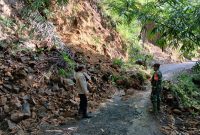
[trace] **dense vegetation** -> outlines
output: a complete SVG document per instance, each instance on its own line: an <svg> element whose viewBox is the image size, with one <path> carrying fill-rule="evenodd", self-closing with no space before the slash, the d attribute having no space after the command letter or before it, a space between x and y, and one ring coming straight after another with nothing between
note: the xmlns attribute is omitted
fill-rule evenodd
<svg viewBox="0 0 200 135"><path fill-rule="evenodd" d="M173 47L179 49L184 56L188 58L194 57L200 54L196 53L200 48L200 2L197 0L151 0L147 1L143 0L104 0L103 5L104 9L108 15L110 15L113 20L116 24L117 29L121 35L125 43L128 45L130 62L134 62L138 59L144 59L146 58L151 59L151 55L144 52L142 44L139 40L145 40L144 38L156 41L153 43L163 49L167 47ZM193 68L193 70L189 73L182 73L177 79L178 84L165 84L165 87L169 85L170 89L175 96L180 98L181 104L185 107L191 107L200 110L199 101L200 93L198 84L200 75L200 65L198 62ZM147 25L151 25L150 29ZM145 31L146 35L142 35Z"/></svg>
<svg viewBox="0 0 200 135"><path fill-rule="evenodd" d="M46 18L48 18L46 17L50 14L50 10L49 9L51 5L52 2L53 4L53 1L49 0L24 0L24 1L26 5L26 6L23 11L23 15L26 17L28 15L32 12L37 10L38 11L39 11L42 16ZM63 4L67 4L68 2L68 0L55 0L56 4L60 4L59 5Z"/></svg>
<svg viewBox="0 0 200 135"><path fill-rule="evenodd" d="M174 96L178 97L182 106L187 108L191 108L197 111L198 110L200 110L200 101L199 103L200 92L199 87L200 89L200 64L198 61L196 64L189 73L187 72L181 73L178 77L176 81L176 83L164 82L164 89L166 89L170 90L173 94Z"/></svg>
<svg viewBox="0 0 200 135"><path fill-rule="evenodd" d="M118 28L125 37L134 39L140 35L138 28L143 31L147 30L145 26L149 24L153 24L153 28L148 30L147 31L148 38L152 38L156 40L156 44L162 48L164 48L168 46L172 46L178 48L178 46L185 56L189 57L193 57L198 53L194 52L199 49L200 37L200 2L197 0L151 0L147 1L131 0L104 0L104 2L107 6L107 10L108 10L110 14L118 25ZM126 33L130 33L129 35Z"/></svg>

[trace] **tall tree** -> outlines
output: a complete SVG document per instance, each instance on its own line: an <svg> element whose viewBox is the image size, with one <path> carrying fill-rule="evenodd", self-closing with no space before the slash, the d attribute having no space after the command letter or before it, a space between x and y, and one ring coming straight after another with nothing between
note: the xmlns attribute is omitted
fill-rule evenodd
<svg viewBox="0 0 200 135"><path fill-rule="evenodd" d="M124 17L127 22L131 22L131 20L137 18L141 23L144 26L150 22L155 24L154 28L150 32L149 31L150 35L160 34L159 38L155 43L161 47L169 46L180 47L185 52L189 52L196 49L198 47L200 47L200 4L199 0L156 0L148 1L145 3L141 3L136 0L106 0L111 8L112 11Z"/></svg>

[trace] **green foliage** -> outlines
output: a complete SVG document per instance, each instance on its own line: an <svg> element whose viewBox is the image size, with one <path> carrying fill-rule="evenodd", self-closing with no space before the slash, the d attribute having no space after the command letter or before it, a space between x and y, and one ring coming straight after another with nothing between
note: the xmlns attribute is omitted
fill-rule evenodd
<svg viewBox="0 0 200 135"><path fill-rule="evenodd" d="M59 70L59 74L63 76L67 77L73 74L73 73L75 66L75 62L71 59L69 57L66 53L63 52L62 54L62 58L63 58L67 66L65 67L67 68L60 68Z"/></svg>
<svg viewBox="0 0 200 135"><path fill-rule="evenodd" d="M118 59L116 58L114 59L113 60L113 65L118 67L122 67L124 65L124 61L122 59Z"/></svg>
<svg viewBox="0 0 200 135"><path fill-rule="evenodd" d="M14 25L14 21L12 19L2 16L0 16L0 23L7 27L12 27Z"/></svg>
<svg viewBox="0 0 200 135"><path fill-rule="evenodd" d="M200 47L197 47L193 50L192 50L187 53L188 52L183 52L183 55L187 58L191 60L193 58L200 58L200 52L199 54Z"/></svg>
<svg viewBox="0 0 200 135"><path fill-rule="evenodd" d="M45 14L47 17L50 13L50 11L49 11L51 0L24 0L26 5L26 6L23 11L24 12L22 12L24 16L25 16L29 15L32 11L36 11L36 10L43 14ZM56 0L56 3L59 5L68 3L68 0Z"/></svg>
<svg viewBox="0 0 200 135"><path fill-rule="evenodd" d="M174 84L173 84L170 86L169 86L175 95L179 95L177 96L181 99L181 103L186 107L195 107L196 109L200 109L200 102L199 100L200 96L200 92L198 86L193 83L191 74L184 73L182 74L178 77L178 83Z"/></svg>
<svg viewBox="0 0 200 135"><path fill-rule="evenodd" d="M123 80L125 78L123 76L117 75L112 75L111 78L112 83L115 84L117 80Z"/></svg>
<svg viewBox="0 0 200 135"><path fill-rule="evenodd" d="M149 55L148 52L143 51L143 49L141 45L139 44L134 44L136 45L131 45L129 48L129 62L133 64L138 60L145 61L146 61L147 64L151 62L150 61L154 58L153 57L150 53Z"/></svg>
<svg viewBox="0 0 200 135"><path fill-rule="evenodd" d="M139 41L140 32L142 28L142 26L140 22L137 18L137 17L139 13L139 9L141 8L142 4L137 1L130 0L126 1L120 0L104 0L103 3L104 10L111 18L117 25L116 27L126 47L126 50L128 50L129 58L128 65L133 64L135 64L135 61L139 59L142 60L147 60L147 64L151 59L152 61L152 56L143 50L142 44ZM131 15L129 12L131 12L136 13ZM125 10L129 9L128 10L128 11Z"/></svg>
<svg viewBox="0 0 200 135"><path fill-rule="evenodd" d="M31 9L32 10L37 10L41 8L45 8L44 7L48 9L50 6L51 0L25 0L25 3L28 5L30 5L29 9L30 7ZM61 4L59 5L64 4L68 3L68 0L56 0L57 4Z"/></svg>
<svg viewBox="0 0 200 135"><path fill-rule="evenodd" d="M140 71L138 72L137 72L136 76L139 81L143 83L147 80L147 74L145 72L141 71Z"/></svg>
<svg viewBox="0 0 200 135"><path fill-rule="evenodd" d="M111 79L112 84L120 88L124 88L125 87L126 88L130 87L130 83L128 81L127 77L122 75L113 75L112 74Z"/></svg>
<svg viewBox="0 0 200 135"><path fill-rule="evenodd" d="M58 72L60 76L67 77L69 75L67 71L65 69L61 68L60 68Z"/></svg>
<svg viewBox="0 0 200 135"><path fill-rule="evenodd" d="M154 29L148 34L156 35L160 35L156 43L162 48L164 48L167 46L179 47L180 45L182 51L186 52L186 54L192 51L192 50L196 50L199 45L200 47L200 2L193 0L180 0L182 1L176 0L154 0L143 2L145 1L129 0L103 0L107 5L107 9L111 12L115 19L118 24L126 22L130 24L137 19L140 23L142 27L149 23L154 23L155 25ZM131 28L133 27L128 27Z"/></svg>
<svg viewBox="0 0 200 135"><path fill-rule="evenodd" d="M19 24L18 26L18 30L17 28L16 32L18 35L22 35L23 31L27 29L28 29L28 25L24 24Z"/></svg>
<svg viewBox="0 0 200 135"><path fill-rule="evenodd" d="M197 63L192 67L193 72L198 73L200 73L200 61L195 62Z"/></svg>

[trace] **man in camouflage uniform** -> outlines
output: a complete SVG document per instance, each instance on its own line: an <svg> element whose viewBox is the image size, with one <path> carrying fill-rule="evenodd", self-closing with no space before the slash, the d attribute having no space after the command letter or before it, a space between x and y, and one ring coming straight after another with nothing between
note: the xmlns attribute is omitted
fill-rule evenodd
<svg viewBox="0 0 200 135"><path fill-rule="evenodd" d="M151 80L152 90L151 95L151 99L153 106L153 112L156 113L159 111L160 111L160 102L161 98L160 100L160 95L162 88L162 74L159 69L160 68L160 64L157 63L153 65L155 73L154 71L154 73Z"/></svg>

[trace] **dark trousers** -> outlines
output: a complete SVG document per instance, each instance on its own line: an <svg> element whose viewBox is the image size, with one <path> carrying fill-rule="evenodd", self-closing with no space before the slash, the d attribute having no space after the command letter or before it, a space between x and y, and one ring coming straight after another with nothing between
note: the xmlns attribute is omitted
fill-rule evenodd
<svg viewBox="0 0 200 135"><path fill-rule="evenodd" d="M154 90L151 94L151 99L153 106L153 111L156 112L160 110L160 100L161 102L160 96L160 92L154 92Z"/></svg>
<svg viewBox="0 0 200 135"><path fill-rule="evenodd" d="M79 114L83 114L83 116L87 115L87 98L85 94L79 94L80 101L79 108Z"/></svg>

